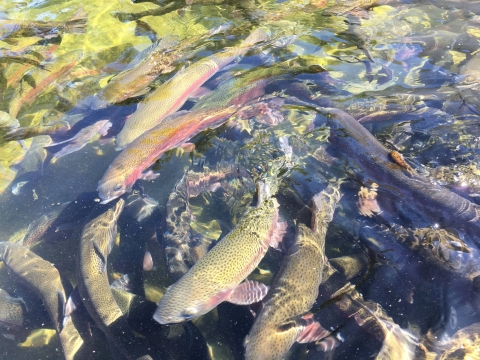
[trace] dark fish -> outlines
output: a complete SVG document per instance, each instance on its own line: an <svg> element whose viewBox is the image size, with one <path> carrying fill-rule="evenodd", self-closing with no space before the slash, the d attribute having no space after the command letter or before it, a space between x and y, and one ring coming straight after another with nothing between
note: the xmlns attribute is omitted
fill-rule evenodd
<svg viewBox="0 0 480 360"><path fill-rule="evenodd" d="M129 274L129 284L131 293L145 297L144 286L144 273L146 264L145 260L151 260L150 266L153 268L153 259L147 255L146 242L156 236L156 228L160 226L162 222L162 217L158 203L140 190L136 189L125 198L125 207L118 221L118 225L120 233L120 239L119 252L112 263L112 267L116 272Z"/></svg>
<svg viewBox="0 0 480 360"><path fill-rule="evenodd" d="M45 135L43 136L38 136L33 139L29 149L21 162L11 167L18 172L12 184L12 194L17 195L23 193L25 189L23 187L28 184L28 188L32 188L41 177L43 172L47 157L47 151L43 148L52 142L50 136Z"/></svg>
<svg viewBox="0 0 480 360"><path fill-rule="evenodd" d="M391 154L396 152L390 151L383 145L369 132L351 116L341 110L329 108L321 108L313 106L318 112L326 116L331 132L329 140L337 149L348 155L350 160L363 171L358 175L365 179L369 179L379 184L381 188L396 186L401 193L406 203L417 208L419 212L431 218L431 220L451 227L464 226L464 230L476 241L480 241L478 236L480 211L480 207L455 193L438 185L432 184L430 180L412 172L406 167L392 159Z"/></svg>
<svg viewBox="0 0 480 360"><path fill-rule="evenodd" d="M28 333L28 330L24 330L25 316L26 309L25 304L21 298L12 297L9 293L2 289L0 289L0 334L15 341L23 342Z"/></svg>
<svg viewBox="0 0 480 360"><path fill-rule="evenodd" d="M79 227L84 224L88 215L96 204L95 200L98 199L96 192L87 192L81 194L71 201L67 203L56 206L53 210L47 212L31 222L23 239L23 246L30 247L42 238L52 242L68 238L72 233L74 229Z"/></svg>
<svg viewBox="0 0 480 360"><path fill-rule="evenodd" d="M69 282L62 279L57 269L49 262L44 260L26 248L18 244L7 242L0 242L0 258L9 270L42 299L44 305L47 309L56 330L60 337L64 353L66 359L73 359L83 346L84 341L72 322L66 328L63 324L64 311L67 300L67 295L71 290L71 286Z"/></svg>
<svg viewBox="0 0 480 360"><path fill-rule="evenodd" d="M29 248L33 245L44 236L47 231L51 228L53 223L57 220L58 217L66 207L69 204L63 204L53 210L43 215L39 218L31 222L27 229L27 232L22 240L22 246Z"/></svg>

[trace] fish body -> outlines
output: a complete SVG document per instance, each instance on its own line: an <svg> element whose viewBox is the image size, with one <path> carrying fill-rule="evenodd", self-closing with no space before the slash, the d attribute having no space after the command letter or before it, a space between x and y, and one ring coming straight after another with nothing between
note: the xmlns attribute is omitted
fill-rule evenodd
<svg viewBox="0 0 480 360"><path fill-rule="evenodd" d="M103 136L107 135L108 130L113 124L108 120L99 120L93 124L81 129L75 136L70 139L63 141L57 142L49 145L49 147L55 146L66 143L68 144L54 154L54 158L57 159L64 156L79 150L83 148L95 134L99 133Z"/></svg>
<svg viewBox="0 0 480 360"><path fill-rule="evenodd" d="M5 264L15 275L19 276L22 281L43 300L44 304L48 311L56 330L60 333L63 317L63 309L66 302L66 293L58 271L50 262L44 260L29 250L16 243L4 242L0 242L0 258Z"/></svg>
<svg viewBox="0 0 480 360"><path fill-rule="evenodd" d="M30 188L42 175L48 153L43 147L49 145L52 141L50 137L51 136L43 135L34 138L30 146L30 147L22 161L12 167L17 173L12 185L12 192L17 195L23 192L22 187L28 183Z"/></svg>
<svg viewBox="0 0 480 360"><path fill-rule="evenodd" d="M298 224L295 242L290 249L283 265L276 276L269 293L263 303L262 310L255 320L254 324L245 340L245 359L283 359L293 344L298 341L301 335L311 324L304 317L312 307L318 295L318 288L321 283L325 256L325 238L328 225L332 219L335 208L340 198L340 194L336 188L330 186L323 192L318 194L314 200L315 214L313 224L316 231L312 230L303 224ZM325 330L324 335L329 334Z"/></svg>
<svg viewBox="0 0 480 360"><path fill-rule="evenodd" d="M24 81L21 86L15 94L11 101L9 112L12 117L16 117L23 105L27 104L28 105L32 104L39 96L47 92L57 83L66 77L69 73L79 62L83 55L83 51L77 50L69 53L63 56L59 59L57 59L58 65L56 64L55 68L48 69L48 76L43 77L40 81L38 81L35 87L30 86Z"/></svg>
<svg viewBox="0 0 480 360"><path fill-rule="evenodd" d="M10 327L8 326L21 327L24 322L24 304L22 300L18 298L12 297L4 290L0 289L0 327Z"/></svg>
<svg viewBox="0 0 480 360"><path fill-rule="evenodd" d="M102 207L105 211L86 224L83 231L80 246L80 252L77 263L78 285L79 291L88 312L99 326L104 329L123 315L111 296L109 296L110 288L107 275L107 265L106 261L114 243L117 231L117 220L123 210L124 200L120 200L108 207Z"/></svg>
<svg viewBox="0 0 480 360"><path fill-rule="evenodd" d="M27 229L27 232L24 237L22 241L22 246L29 248L35 243L43 237L43 236L51 227L63 210L66 208L67 204L63 204L57 208L43 215L39 218L31 222Z"/></svg>
<svg viewBox="0 0 480 360"><path fill-rule="evenodd" d="M166 206L166 220L167 230L163 238L167 267L171 275L174 279L178 279L186 273L208 250L212 245L211 239L207 240L193 234L191 227L191 223L193 219L189 203L190 199L208 191L215 191L222 187L223 183L234 178L240 178L242 183L246 189L253 189L253 182L246 169L235 164L235 165L218 166L214 169L202 172L195 172L191 170L185 173L183 177L177 182L174 189L168 199Z"/></svg>
<svg viewBox="0 0 480 360"><path fill-rule="evenodd" d="M238 57L243 55L255 44L262 41L267 40L268 36L263 30L258 29L253 32L238 46L210 56L197 62L179 72L173 77L159 87L138 105L137 111L129 117L122 131L117 135L116 144L118 149L123 149L130 143L142 134L161 122L169 115L180 109L189 97L191 97L203 84L220 70Z"/></svg>
<svg viewBox="0 0 480 360"><path fill-rule="evenodd" d="M467 63L460 68L460 75L461 79L458 88L466 87L471 88L476 90L480 89L480 53L477 52Z"/></svg>
<svg viewBox="0 0 480 360"><path fill-rule="evenodd" d="M7 38L20 37L39 36L44 37L50 34L54 34L59 32L78 33L84 33L87 20L85 11L80 10L65 22L57 21L35 21L6 19L0 19L0 40L4 42Z"/></svg>
<svg viewBox="0 0 480 360"><path fill-rule="evenodd" d="M99 182L98 193L104 204L131 190L133 185L141 176L142 172L153 164L164 152L179 146L187 141L197 134L209 128L214 128L220 125L236 112L236 106L225 107L227 108L215 109L208 109L189 113L179 116L171 116L155 127L138 138L134 141L116 157Z"/></svg>
<svg viewBox="0 0 480 360"><path fill-rule="evenodd" d="M93 210L93 219L85 225L80 242L79 254L77 258L77 276L79 293L88 312L99 328L104 332L108 339L118 351L128 358L139 358L143 356L144 349L139 345L112 293L108 279L107 266L107 260L115 241L117 232L117 221L124 207L125 199L119 199L116 203L106 206L100 205Z"/></svg>
<svg viewBox="0 0 480 360"><path fill-rule="evenodd" d="M206 313L224 301L228 301L231 294L239 285L257 266L267 252L272 237L277 229L278 207L277 201L273 198L264 201L262 205L247 212L234 229L221 240L203 257L179 280L168 288L158 304L154 319L162 324L175 323L190 320Z"/></svg>
<svg viewBox="0 0 480 360"><path fill-rule="evenodd" d="M136 63L133 60L134 65L132 68L125 70L111 78L107 85L97 94L97 98L92 104L92 109L99 109L111 104L118 103L132 97L140 95L146 90L149 90L148 86L156 79L158 75L172 71L174 68L173 64L181 55L180 51L174 51L173 47L175 43L171 37L166 37L161 39L158 43L152 44L153 48L149 47L146 51L141 53L146 57Z"/></svg>
<svg viewBox="0 0 480 360"><path fill-rule="evenodd" d="M9 339L19 342L24 342L30 332L25 325L28 321L26 318L26 306L23 300L20 298L10 296L10 294L4 290L0 288L0 334Z"/></svg>
<svg viewBox="0 0 480 360"><path fill-rule="evenodd" d="M17 119L16 119L6 112L0 111L0 129L7 128L15 128L19 126L20 125Z"/></svg>
<svg viewBox="0 0 480 360"><path fill-rule="evenodd" d="M326 115L331 129L329 140L336 148L348 156L349 160L362 170L361 177L377 183L382 187L396 187L401 192L404 202L416 207L419 213L427 216L432 220L453 227L463 225L466 233L473 238L478 238L480 211L480 207L457 194L447 189L433 183L427 178L415 173L411 173L405 168L392 161L391 152L354 118L341 110L330 108L321 108L314 105L313 107L322 114Z"/></svg>

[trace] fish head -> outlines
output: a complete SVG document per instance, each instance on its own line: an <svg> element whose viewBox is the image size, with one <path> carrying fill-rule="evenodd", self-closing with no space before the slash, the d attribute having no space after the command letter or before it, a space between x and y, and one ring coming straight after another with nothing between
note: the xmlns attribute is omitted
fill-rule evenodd
<svg viewBox="0 0 480 360"><path fill-rule="evenodd" d="M114 178L100 180L97 190L99 196L101 200L101 204L106 204L121 196L129 190L124 180L123 182L121 177L112 177Z"/></svg>
<svg viewBox="0 0 480 360"><path fill-rule="evenodd" d="M206 313L209 309L206 309L205 304L201 300L183 301L178 302L178 298L171 296L166 293L161 299L155 312L153 318L161 324L166 324L179 323L191 320ZM184 300L188 300L185 297Z"/></svg>
<svg viewBox="0 0 480 360"><path fill-rule="evenodd" d="M90 108L93 110L98 110L103 109L110 105L110 102L104 99L100 96L96 96L98 97L93 98L91 104L90 103Z"/></svg>

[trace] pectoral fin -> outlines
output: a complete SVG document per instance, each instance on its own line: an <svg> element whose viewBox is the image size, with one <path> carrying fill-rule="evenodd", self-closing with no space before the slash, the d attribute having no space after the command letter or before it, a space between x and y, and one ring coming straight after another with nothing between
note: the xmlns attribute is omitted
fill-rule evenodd
<svg viewBox="0 0 480 360"><path fill-rule="evenodd" d="M284 235L285 235L288 224L285 222L277 222L270 238L270 240L269 245L275 249L279 249L281 243Z"/></svg>
<svg viewBox="0 0 480 360"><path fill-rule="evenodd" d="M300 343L307 343L316 341L324 338L330 335L330 332L322 327L319 322L314 320L313 314L309 313L301 317L297 322L302 325L303 329L301 333L297 337L296 341Z"/></svg>
<svg viewBox="0 0 480 360"><path fill-rule="evenodd" d="M148 93L151 89L151 87L146 87L142 89L141 89L134 93L130 96L131 98L136 97L142 96Z"/></svg>
<svg viewBox="0 0 480 360"><path fill-rule="evenodd" d="M160 175L159 173L155 173L151 170L148 171L143 173L142 173L139 178L143 180L153 180L159 177Z"/></svg>
<svg viewBox="0 0 480 360"><path fill-rule="evenodd" d="M255 303L261 301L267 294L269 287L262 283L256 281L246 280L233 289L226 300L231 303L239 305L247 305Z"/></svg>

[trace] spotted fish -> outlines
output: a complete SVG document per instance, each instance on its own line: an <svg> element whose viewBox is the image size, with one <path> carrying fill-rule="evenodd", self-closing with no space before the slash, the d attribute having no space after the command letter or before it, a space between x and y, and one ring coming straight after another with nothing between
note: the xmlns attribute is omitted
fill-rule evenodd
<svg viewBox="0 0 480 360"><path fill-rule="evenodd" d="M134 140L147 131L163 121L168 115L172 114L181 108L188 98L192 96L203 84L220 70L240 56L244 55L251 47L257 43L268 39L267 35L262 29L257 29L250 34L239 46L231 48L223 52L212 55L198 62L179 72L173 77L159 87L143 101L138 106L137 111L128 118L124 127L117 136L116 141L117 149L123 149Z"/></svg>
<svg viewBox="0 0 480 360"><path fill-rule="evenodd" d="M108 168L99 183L98 190L102 203L107 203L120 196L126 192L130 191L135 182L142 176L142 172L152 165L164 152L179 146L187 141L197 134L209 128L214 128L222 124L232 115L236 112L237 107L232 106L216 109L207 109L180 115L181 116L171 116L161 123L132 142L119 154Z"/></svg>
<svg viewBox="0 0 480 360"><path fill-rule="evenodd" d="M311 342L326 336L330 333L312 320L312 315L308 313L317 298L319 285L322 281L324 258L325 238L328 225L332 219L335 208L340 198L340 194L337 188L331 185L317 196L313 203L317 210L313 220L315 232L303 224L298 224L295 242L289 250L287 258L272 284L271 289L263 304L262 309L244 342L246 359L283 359L291 347L296 342Z"/></svg>
<svg viewBox="0 0 480 360"><path fill-rule="evenodd" d="M140 358L147 355L143 353L145 349L138 345L136 339L113 296L108 279L107 268L107 259L114 244L117 232L117 221L124 207L124 200L120 199L108 206L100 205L93 210L92 220L85 225L81 239L79 253L77 260L77 278L79 292L86 309L96 324L105 334L110 342L127 358Z"/></svg>
<svg viewBox="0 0 480 360"><path fill-rule="evenodd" d="M46 261L26 248L18 244L9 242L0 242L0 260L3 261L9 270L21 279L21 281L41 298L49 314L53 324L60 338L66 359L73 359L83 346L84 341L72 322L67 318L68 328L63 323L64 311L68 294L71 290L71 285L66 281L62 279L58 271L50 262Z"/></svg>
<svg viewBox="0 0 480 360"><path fill-rule="evenodd" d="M261 190L258 206L249 210L239 222L235 228L222 239L203 257L178 281L169 287L160 301L153 318L161 324L178 323L196 318L208 312L224 301L244 305L260 301L266 295L268 288L264 284L249 280L242 282L258 265L266 253L270 245L278 246L279 237L283 234L284 225L278 224L278 203L269 191ZM264 183L258 189L265 189L268 184Z"/></svg>

